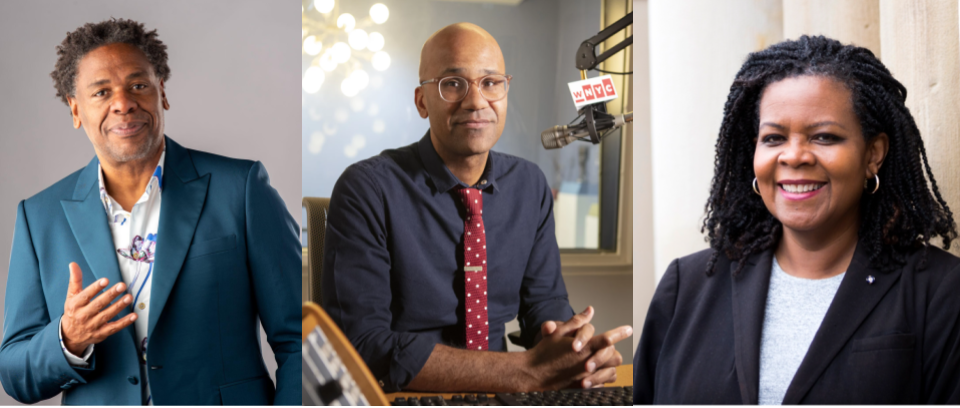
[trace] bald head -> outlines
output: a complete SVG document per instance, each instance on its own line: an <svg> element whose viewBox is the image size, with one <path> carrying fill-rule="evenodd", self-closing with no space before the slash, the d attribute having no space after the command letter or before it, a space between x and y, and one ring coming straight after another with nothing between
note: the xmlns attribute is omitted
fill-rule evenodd
<svg viewBox="0 0 960 408"><path fill-rule="evenodd" d="M439 80L415 87L414 98L420 116L430 120L430 137L435 149L447 165L468 159L478 165L481 172L486 162L487 152L495 145L503 131L506 117L508 104L506 94L494 101L487 100L480 90L481 80L492 76L503 81L505 92L510 79L506 76L503 56L497 41L487 32L478 26L467 23L458 23L443 28L429 37L422 48L419 70L420 82L454 76L463 78L470 82L460 100L446 100L441 96ZM474 181L472 176L460 179Z"/></svg>
<svg viewBox="0 0 960 408"><path fill-rule="evenodd" d="M469 23L457 23L446 26L434 33L426 40L421 51L419 69L420 82L448 74L460 74L467 68L466 63L480 63L480 69L491 74L503 74L505 70L503 56L497 41L487 31L476 25Z"/></svg>

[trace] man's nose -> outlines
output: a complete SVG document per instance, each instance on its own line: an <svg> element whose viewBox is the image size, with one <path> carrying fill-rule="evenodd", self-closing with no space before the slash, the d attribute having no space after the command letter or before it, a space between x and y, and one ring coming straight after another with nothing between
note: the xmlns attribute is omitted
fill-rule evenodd
<svg viewBox="0 0 960 408"><path fill-rule="evenodd" d="M135 98L127 91L119 91L114 94L114 98L111 102L111 112L118 114L125 114L133 112L138 108L138 104Z"/></svg>
<svg viewBox="0 0 960 408"><path fill-rule="evenodd" d="M467 85L467 93L461 103L461 108L469 110L480 110L490 106L488 101L481 94L479 84L471 84L473 83Z"/></svg>

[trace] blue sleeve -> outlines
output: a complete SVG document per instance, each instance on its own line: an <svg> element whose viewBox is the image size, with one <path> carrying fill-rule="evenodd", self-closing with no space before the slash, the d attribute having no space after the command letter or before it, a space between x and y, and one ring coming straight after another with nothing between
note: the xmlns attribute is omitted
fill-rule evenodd
<svg viewBox="0 0 960 408"><path fill-rule="evenodd" d="M75 368L70 366L60 346L58 316L52 319L48 312L40 276L39 262L33 244L23 200L19 204L7 281L3 325L3 338L0 344L0 382L8 395L21 402L30 404L54 397L62 391L86 382L84 375L90 375L95 369L95 354L88 368ZM64 280L68 279L68 266L63 264Z"/></svg>
<svg viewBox="0 0 960 408"><path fill-rule="evenodd" d="M435 342L430 338L414 333L392 331L391 257L387 244L385 206L377 182L359 165L353 165L342 174L335 186L332 194L324 247L323 273L321 279L323 308L339 326L367 364L375 378L381 381L385 392L397 391L409 384L420 371L435 347Z"/></svg>
<svg viewBox="0 0 960 408"><path fill-rule="evenodd" d="M524 276L521 289L521 302L518 315L522 340L527 348L534 346L537 341L542 323L549 320L562 321L569 320L574 314L569 302L561 271L560 255L555 233L553 197L545 178L538 169L536 173L539 177L540 201L539 224Z"/></svg>
<svg viewBox="0 0 960 408"><path fill-rule="evenodd" d="M276 373L277 386L274 405L301 405L302 393L296 392L300 389L302 344L299 300L300 296L302 264L298 225L290 214L278 193L269 183L269 177L261 162L256 162L249 171L246 183L245 197L246 237L248 260L258 312L270 345L274 353L278 367Z"/></svg>

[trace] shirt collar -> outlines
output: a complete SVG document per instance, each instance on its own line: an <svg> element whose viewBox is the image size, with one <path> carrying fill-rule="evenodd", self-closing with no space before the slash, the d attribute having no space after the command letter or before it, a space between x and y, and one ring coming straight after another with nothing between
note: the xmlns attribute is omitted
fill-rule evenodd
<svg viewBox="0 0 960 408"><path fill-rule="evenodd" d="M490 150L485 168L477 185L473 186L469 186L457 179L443 162L433 145L430 136L429 128L426 133L418 143L418 148L424 167L440 193L445 193L457 186L466 187L471 187L494 192L499 189L496 184L497 166L498 161L494 160L495 152Z"/></svg>
<svg viewBox="0 0 960 408"><path fill-rule="evenodd" d="M157 165L144 193L138 201L137 204L144 202L149 199L154 188L162 192L163 186L163 169L165 162L165 148L159 160ZM102 169L100 163L98 163L98 177L100 196L108 213L112 212L113 208L113 198L108 195L105 188Z"/></svg>

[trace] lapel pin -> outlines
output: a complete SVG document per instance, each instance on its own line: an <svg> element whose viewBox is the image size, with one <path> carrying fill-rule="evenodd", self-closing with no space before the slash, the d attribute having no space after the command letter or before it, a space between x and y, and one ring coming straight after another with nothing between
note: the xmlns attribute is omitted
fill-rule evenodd
<svg viewBox="0 0 960 408"><path fill-rule="evenodd" d="M875 279L873 275L869 275L866 279L867 283L869 284L873 284L875 281Z"/></svg>

